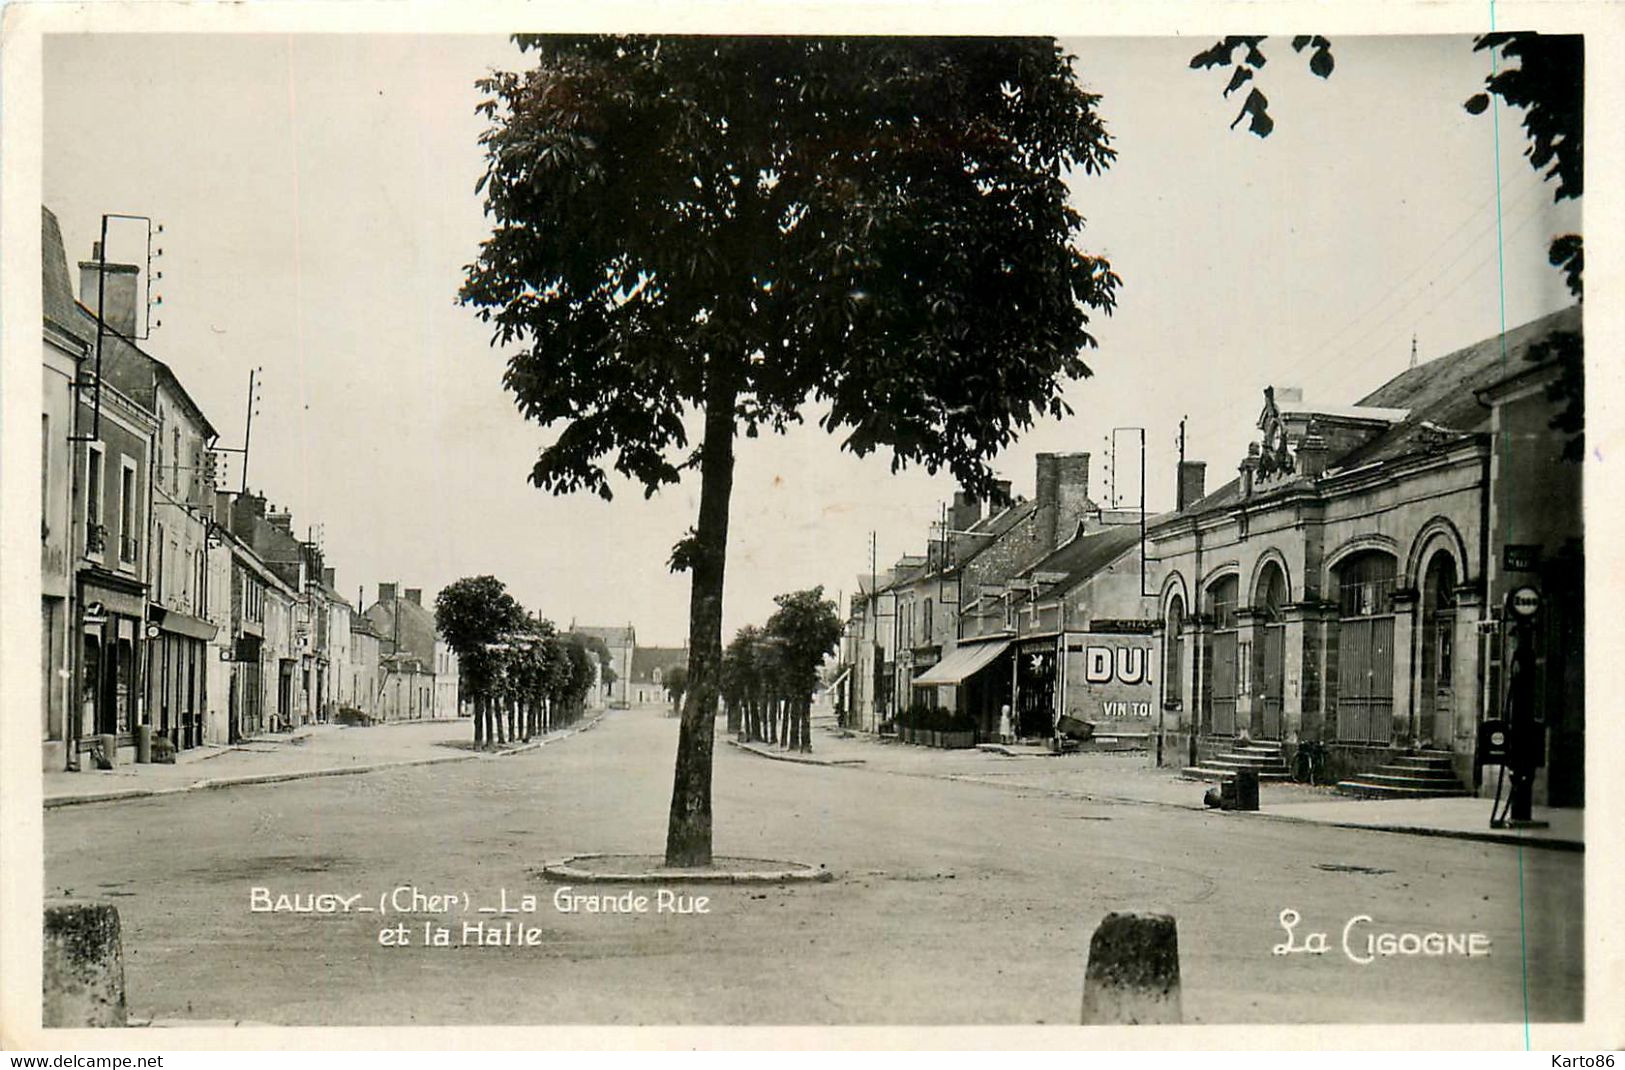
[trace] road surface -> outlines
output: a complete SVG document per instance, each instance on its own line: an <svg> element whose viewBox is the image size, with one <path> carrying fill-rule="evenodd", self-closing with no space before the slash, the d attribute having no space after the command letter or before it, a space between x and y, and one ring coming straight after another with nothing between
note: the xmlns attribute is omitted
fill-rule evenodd
<svg viewBox="0 0 1625 1070"><path fill-rule="evenodd" d="M531 872L544 861L579 852L658 852L663 844L677 722L655 707L611 712L597 728L531 754L47 811L45 894L111 898L123 916L130 1012L140 1018L238 1020L294 1025L483 1024L1075 1024L1091 930L1109 910L1160 911L1177 918L1186 1020L1205 1023L1516 1022L1570 1020L1582 1015L1583 854L1323 827L1146 804L1085 802L1030 788L776 762L718 744L715 769L716 853L825 864L838 878L822 885L674 887L674 893L708 896L707 912L565 913L554 908L556 888ZM1487 936L1489 955L1395 955L1363 963L1369 935L1434 933ZM464 923L518 921L522 946L464 943ZM1299 913L1295 946L1324 931L1328 952L1277 955L1283 909ZM522 906L529 894L536 909L515 915L480 915L479 907ZM452 946L424 946L425 926L447 930ZM254 909L268 905L332 908L333 914ZM409 947L380 943L402 924Z"/></svg>

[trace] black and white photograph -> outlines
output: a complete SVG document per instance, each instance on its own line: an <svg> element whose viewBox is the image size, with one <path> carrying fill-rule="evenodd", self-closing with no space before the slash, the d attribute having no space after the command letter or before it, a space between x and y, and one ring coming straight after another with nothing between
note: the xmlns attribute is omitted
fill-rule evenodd
<svg viewBox="0 0 1625 1070"><path fill-rule="evenodd" d="M1092 1046L1093 1027L1138 1027L1174 1046L1255 1044L1172 1027L1256 1027L1265 1046L1611 1048L1625 1040L1606 1007L1622 976L1598 850L1617 852L1617 735L1603 622L1618 563L1587 561L1588 532L1609 531L1605 458L1621 446L1585 336L1620 343L1587 295L1586 244L1609 302L1617 221L1584 196L1619 8L1446 4L1413 26L1314 7L1161 11L1142 31L1077 12L821 19L813 8L581 22L524 11L394 19L330 4L301 24L267 11L28 12L34 101L8 112L5 306L7 974L6 1046L252 1044L312 1027L482 1028L649 1027L811 1027L826 1046L850 1026L895 1028L898 1045L958 1045L940 1027L1013 1027L997 1044Z"/></svg>

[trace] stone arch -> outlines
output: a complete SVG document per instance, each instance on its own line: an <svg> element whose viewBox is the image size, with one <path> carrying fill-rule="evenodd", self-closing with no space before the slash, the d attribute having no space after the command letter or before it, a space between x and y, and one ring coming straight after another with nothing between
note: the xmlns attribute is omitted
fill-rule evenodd
<svg viewBox="0 0 1625 1070"><path fill-rule="evenodd" d="M1231 560L1214 566L1201 578L1198 589L1204 593L1221 580L1232 575L1239 577L1240 573L1239 561Z"/></svg>
<svg viewBox="0 0 1625 1070"><path fill-rule="evenodd" d="M1170 573L1163 583L1159 601L1161 619L1166 620L1169 605L1176 596L1181 600L1184 615L1188 617L1191 612L1189 591L1182 573L1176 569Z"/></svg>
<svg viewBox="0 0 1625 1070"><path fill-rule="evenodd" d="M1378 534L1369 534L1350 538L1326 555L1323 565L1327 582L1326 590L1334 589L1336 585L1333 581L1337 570L1344 560L1360 552L1374 550L1381 551L1398 560L1401 558L1399 542L1390 537Z"/></svg>
<svg viewBox="0 0 1625 1070"><path fill-rule="evenodd" d="M1443 549L1453 556L1458 582L1465 583L1470 581L1466 544L1458 528L1449 518L1438 514L1424 523L1413 540L1405 563L1404 580L1407 587L1420 588L1427 565L1433 554Z"/></svg>
<svg viewBox="0 0 1625 1070"><path fill-rule="evenodd" d="M1254 600L1261 582L1265 576L1268 568L1272 565L1280 569L1285 589L1286 600L1291 601L1293 596L1292 573L1284 554L1278 548L1270 548L1260 555L1253 568L1250 582L1247 589L1249 600Z"/></svg>

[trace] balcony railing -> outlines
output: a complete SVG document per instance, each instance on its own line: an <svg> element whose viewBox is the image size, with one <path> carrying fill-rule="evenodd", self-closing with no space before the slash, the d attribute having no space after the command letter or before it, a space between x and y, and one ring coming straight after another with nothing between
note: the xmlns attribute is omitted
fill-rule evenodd
<svg viewBox="0 0 1625 1070"><path fill-rule="evenodd" d="M120 542L120 562L133 563L137 561L139 553L139 541L137 537L131 536L122 536Z"/></svg>
<svg viewBox="0 0 1625 1070"><path fill-rule="evenodd" d="M108 532L104 525L92 523L87 526L86 533L86 553L93 555L98 555L104 552Z"/></svg>

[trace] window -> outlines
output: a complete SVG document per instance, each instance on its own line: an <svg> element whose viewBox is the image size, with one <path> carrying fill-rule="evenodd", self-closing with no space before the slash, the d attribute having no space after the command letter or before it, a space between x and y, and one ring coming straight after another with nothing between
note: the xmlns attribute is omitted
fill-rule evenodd
<svg viewBox="0 0 1625 1070"><path fill-rule="evenodd" d="M1184 614L1183 599L1176 594L1169 604L1166 620L1165 637L1165 666L1164 670L1165 692L1164 701L1167 709L1181 709L1183 693L1183 620Z"/></svg>
<svg viewBox="0 0 1625 1070"><path fill-rule="evenodd" d="M172 430L172 449L171 458L172 470L171 487L173 492L179 493L181 485L179 479L181 453L180 438L180 432L178 428Z"/></svg>
<svg viewBox="0 0 1625 1070"><path fill-rule="evenodd" d="M923 604L922 640L927 645L931 645L933 641L933 609L932 600L927 598Z"/></svg>
<svg viewBox="0 0 1625 1070"><path fill-rule="evenodd" d="M1239 596L1239 581L1237 577L1231 576L1219 580L1210 588L1209 597L1216 630L1234 629L1237 625L1236 613Z"/></svg>
<svg viewBox="0 0 1625 1070"><path fill-rule="evenodd" d="M103 490L104 460L102 448L92 443L87 450L86 497L86 551L89 556L99 557L104 551L106 533L103 524Z"/></svg>
<svg viewBox="0 0 1625 1070"><path fill-rule="evenodd" d="M165 452L166 409L160 404L157 409L158 421L158 429L154 440L156 452L154 468L155 477L159 486L164 487L164 470L166 465Z"/></svg>
<svg viewBox="0 0 1625 1070"><path fill-rule="evenodd" d="M1348 618L1382 616L1392 614L1396 569L1395 558L1380 552L1365 552L1352 557L1338 569L1340 617Z"/></svg>
<svg viewBox="0 0 1625 1070"><path fill-rule="evenodd" d="M136 491L137 476L134 462L126 457L121 459L119 561L124 564L134 564L137 560L139 541L136 533L139 522L139 512Z"/></svg>
<svg viewBox="0 0 1625 1070"><path fill-rule="evenodd" d="M152 572L152 581L154 585L153 595L154 601L161 602L164 596L165 581L165 552L164 529L159 524L156 528L155 546L156 552L155 566Z"/></svg>

